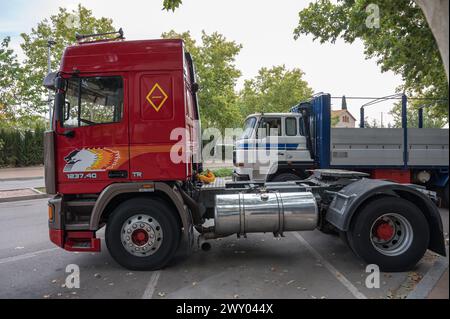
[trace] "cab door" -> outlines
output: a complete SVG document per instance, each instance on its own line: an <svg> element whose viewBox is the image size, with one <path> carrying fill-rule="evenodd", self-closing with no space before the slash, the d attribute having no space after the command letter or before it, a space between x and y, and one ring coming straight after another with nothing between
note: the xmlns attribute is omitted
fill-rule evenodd
<svg viewBox="0 0 450 319"><path fill-rule="evenodd" d="M256 164L257 172L254 173L254 178L260 178L267 175L276 172L279 162L283 161L285 157L285 148L282 135L282 124L281 117L277 116L267 116L260 119L256 133L257 155L257 159Z"/></svg>
<svg viewBox="0 0 450 319"><path fill-rule="evenodd" d="M189 160L188 141L186 129L185 91L183 73L179 71L155 72L138 72L133 75L134 82L133 106L130 112L130 161L131 177L132 181L153 180L184 180L189 174L188 164ZM184 149L179 147L183 145Z"/></svg>
<svg viewBox="0 0 450 319"><path fill-rule="evenodd" d="M297 124L300 123L297 117L293 116L287 116L284 120L284 126L285 158L285 162L296 162L294 163L303 162L310 162L312 161L309 150L307 148L306 141L306 137L302 136L299 128Z"/></svg>
<svg viewBox="0 0 450 319"><path fill-rule="evenodd" d="M62 115L56 124L56 158L58 170L57 175L58 191L65 194L76 193L99 193L110 183L129 180L129 163L128 112L127 81L122 74L109 73L96 75L80 75L66 79L65 102Z"/></svg>

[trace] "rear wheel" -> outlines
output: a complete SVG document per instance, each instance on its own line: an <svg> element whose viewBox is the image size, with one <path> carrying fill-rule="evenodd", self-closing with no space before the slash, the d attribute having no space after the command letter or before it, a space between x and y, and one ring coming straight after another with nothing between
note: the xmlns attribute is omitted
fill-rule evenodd
<svg viewBox="0 0 450 319"><path fill-rule="evenodd" d="M174 212L163 201L146 198L136 198L127 201L118 206L111 215L108 221L105 234L106 244L111 255L119 264L129 269L136 270L154 270L162 268L171 260L175 253L179 243L181 229Z"/></svg>
<svg viewBox="0 0 450 319"><path fill-rule="evenodd" d="M424 215L415 205L408 201L400 198L383 198L374 201L367 205L353 218L349 232L347 234L348 241L350 246L356 254L369 264L376 264L384 271L405 271L411 269L423 256L428 247L429 239L429 230L427 221Z"/></svg>
<svg viewBox="0 0 450 319"><path fill-rule="evenodd" d="M443 202L444 206L448 208L449 206L449 185L447 182L447 184L443 190Z"/></svg>

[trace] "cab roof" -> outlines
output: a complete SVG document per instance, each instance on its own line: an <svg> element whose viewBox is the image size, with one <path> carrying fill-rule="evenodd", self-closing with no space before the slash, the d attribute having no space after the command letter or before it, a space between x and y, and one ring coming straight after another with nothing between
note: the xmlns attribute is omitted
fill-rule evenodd
<svg viewBox="0 0 450 319"><path fill-rule="evenodd" d="M262 117L260 116L269 117L277 117L286 116L301 116L301 114L299 113L291 113L288 112L284 113L254 113L247 116L247 118L252 117Z"/></svg>
<svg viewBox="0 0 450 319"><path fill-rule="evenodd" d="M158 40L120 41L101 41L86 43L82 43L67 47L62 57L60 71L64 73L93 73L123 71L140 71L163 70L182 70L184 57L183 41L180 39L160 39Z"/></svg>

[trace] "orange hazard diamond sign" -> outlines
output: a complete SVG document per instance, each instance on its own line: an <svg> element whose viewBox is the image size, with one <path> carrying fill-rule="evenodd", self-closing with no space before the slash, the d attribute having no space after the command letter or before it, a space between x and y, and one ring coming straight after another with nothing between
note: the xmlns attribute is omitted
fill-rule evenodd
<svg viewBox="0 0 450 319"><path fill-rule="evenodd" d="M147 100L158 113L168 98L168 96L158 83L156 83L150 91L146 97Z"/></svg>

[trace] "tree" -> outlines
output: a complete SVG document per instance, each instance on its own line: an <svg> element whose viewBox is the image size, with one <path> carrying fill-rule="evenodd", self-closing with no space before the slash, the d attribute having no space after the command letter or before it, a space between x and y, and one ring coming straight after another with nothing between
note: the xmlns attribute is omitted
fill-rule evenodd
<svg viewBox="0 0 450 319"><path fill-rule="evenodd" d="M346 110L347 108L347 104L345 94L343 97L342 95L341 108L342 110Z"/></svg>
<svg viewBox="0 0 450 319"><path fill-rule="evenodd" d="M338 115L334 115L334 117L332 114L331 119L331 127L336 127L336 126L339 122L340 120Z"/></svg>
<svg viewBox="0 0 450 319"><path fill-rule="evenodd" d="M46 112L47 108L47 104L45 96L47 91L42 85L43 80L47 73L47 43L48 39L53 39L56 43L52 48L51 53L52 69L56 70L59 66L64 49L68 46L76 42L75 33L86 34L111 32L115 30L113 26L113 20L106 18L95 18L90 10L78 4L77 9L70 12L63 8L59 8L58 13L42 21L28 34L22 33L23 42L21 47L26 57L24 64L24 73L25 77L21 88L23 97L23 101L26 105L27 111L32 114L42 114Z"/></svg>
<svg viewBox="0 0 450 319"><path fill-rule="evenodd" d="M423 108L423 127L428 128L441 128L448 123L448 118L438 117L434 116L433 108L440 102L438 101L420 100L411 100L408 102L407 113L407 127L418 127L419 111L420 108ZM393 117L394 121L394 127L398 128L402 126L401 107L401 103L396 103L390 113ZM449 105L444 101L440 101L444 105Z"/></svg>
<svg viewBox="0 0 450 319"><path fill-rule="evenodd" d="M286 66L282 65L269 68L261 68L255 78L245 81L243 90L240 93L240 101L239 103L242 116L257 112L288 112L291 107L306 99L310 98L313 92L306 82L303 78L304 73L300 69L296 68L287 71Z"/></svg>
<svg viewBox="0 0 450 319"><path fill-rule="evenodd" d="M372 119L370 122L368 117L365 117L364 127L367 128L380 128L381 126L381 125L377 119Z"/></svg>
<svg viewBox="0 0 450 319"><path fill-rule="evenodd" d="M182 4L182 0L164 0L163 3L163 9L167 10L168 12L169 10L173 11L177 8Z"/></svg>
<svg viewBox="0 0 450 319"><path fill-rule="evenodd" d="M241 118L239 110L236 106L237 98L234 88L237 80L241 74L234 64L236 57L241 50L242 46L233 41L229 41L222 35L216 32L209 35L202 31L201 44L197 44L191 36L189 32L179 33L172 30L162 34L162 38L180 38L184 40L187 50L192 54L197 72L197 78L200 88L198 95L203 128L210 127L216 127L222 131L228 127L233 127L241 123Z"/></svg>
<svg viewBox="0 0 450 319"><path fill-rule="evenodd" d="M359 38L364 44L365 48L364 52L367 58L375 58L383 71L392 71L402 76L404 83L398 90L405 91L412 96L420 96L438 98L448 98L448 87L445 72L436 42L424 16L420 8L412 1L370 0L341 0L335 3L330 0L320 0L311 4L299 13L299 23L294 32L296 38L304 35L311 34L314 40L318 40L322 43L327 42L335 42L339 37L350 44ZM431 115L443 119L448 117L447 104L440 104L430 110Z"/></svg>
<svg viewBox="0 0 450 319"><path fill-rule="evenodd" d="M0 44L0 127L4 128L8 125L9 126L16 121L17 103L19 99L19 82L18 82L22 75L22 70L16 56L11 48L9 49L10 37L5 37Z"/></svg>

